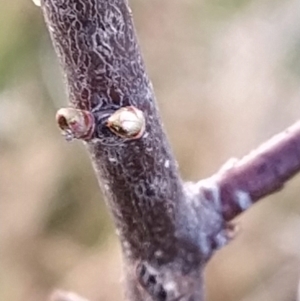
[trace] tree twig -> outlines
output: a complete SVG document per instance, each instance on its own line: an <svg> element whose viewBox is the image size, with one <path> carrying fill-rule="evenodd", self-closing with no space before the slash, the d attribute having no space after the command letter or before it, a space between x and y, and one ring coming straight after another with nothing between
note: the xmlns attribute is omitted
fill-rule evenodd
<svg viewBox="0 0 300 301"><path fill-rule="evenodd" d="M275 136L245 157L240 160L232 159L218 172L210 178L191 185L200 202L204 199L209 199L215 204L217 210L220 210L225 221L229 221L248 208L254 203L266 196L276 192L283 188L286 181L296 174L300 169L300 122L298 122L283 132Z"/></svg>
<svg viewBox="0 0 300 301"><path fill-rule="evenodd" d="M284 182L299 170L299 124L235 164L225 168L209 179L195 183L183 184L160 120L151 83L148 79L137 42L130 9L126 0L41 0L42 10L66 79L69 99L72 107L59 110L57 114L57 122L67 140L82 139L85 143L92 160L97 177L115 222L123 251L128 300L136 301L201 301L205 299L203 284L203 272L206 262L215 250L226 244L231 237L231 229L227 222L260 198L281 188Z"/></svg>
<svg viewBox="0 0 300 301"><path fill-rule="evenodd" d="M66 78L70 101L77 110L72 109L60 111L58 115L58 122L68 139L73 137L84 139L92 159L95 170L118 230L126 264L126 281L128 285L128 295L131 300L166 300L182 297L184 301L192 295L202 300L202 274L201 270L202 258L197 242L192 239L194 235L185 224L185 215L182 215L187 209L183 187L176 165L158 115L151 83L147 77L135 36L131 13L126 0L72 0L68 1L44 0L41 4L45 19ZM145 124L143 132L132 136L132 129L141 123L141 114L135 113L137 119L119 112L124 109L142 113ZM128 118L136 124L128 126ZM109 122L113 117L114 123Z"/></svg>

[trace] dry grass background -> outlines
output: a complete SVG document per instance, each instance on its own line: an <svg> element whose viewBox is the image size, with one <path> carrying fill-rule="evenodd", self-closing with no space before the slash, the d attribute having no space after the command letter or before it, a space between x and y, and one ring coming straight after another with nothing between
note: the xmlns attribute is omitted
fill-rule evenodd
<svg viewBox="0 0 300 301"><path fill-rule="evenodd" d="M0 300L19 301L45 301L54 287L75 291L95 301L119 301L122 297L120 256L112 225L84 148L79 142L65 143L59 134L54 121L55 110L67 103L56 58L43 22L40 10L28 0L2 1L0 13L0 287ZM194 180L209 176L230 157L240 157L270 137L300 118L300 2L288 0L131 0L133 12L147 67L154 84L162 116L184 178ZM208 266L206 276L209 301L253 301L295 301L300 274L300 180L298 176L281 192L264 200L239 218L242 231L236 240L215 255Z"/></svg>

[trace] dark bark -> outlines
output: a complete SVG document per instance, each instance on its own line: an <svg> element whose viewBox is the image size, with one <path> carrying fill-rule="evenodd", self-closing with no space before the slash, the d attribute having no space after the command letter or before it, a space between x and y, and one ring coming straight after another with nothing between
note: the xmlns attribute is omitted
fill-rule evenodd
<svg viewBox="0 0 300 301"><path fill-rule="evenodd" d="M183 186L177 170L177 166L172 154L158 115L151 83L148 79L136 40L131 13L126 1L122 0L68 0L43 0L42 7L46 22L66 78L70 102L75 108L87 111L93 116L94 132L85 139L100 184L105 195L119 234L125 260L130 300L174 300L179 297L183 300L201 300L202 290L201 266L203 261L203 257L195 239L195 233L189 233L196 227L187 227L183 213L187 211ZM120 108L130 106L142 110L146 122L144 135L137 139L125 139L115 134L107 125L107 119Z"/></svg>
<svg viewBox="0 0 300 301"><path fill-rule="evenodd" d="M300 122L298 122L283 132L277 135L240 160L234 159L230 160L224 167L210 178L197 183L188 185L195 195L198 195L198 201L201 202L205 199L210 201L217 205L225 221L229 221L247 209L254 203L266 196L276 192L282 189L287 181L300 171Z"/></svg>
<svg viewBox="0 0 300 301"><path fill-rule="evenodd" d="M225 245L230 237L232 229L226 223L256 200L277 189L293 174L300 169L297 138L283 139L279 145L273 146L266 152L259 152L249 159L244 159L229 169L223 170L211 178L195 184L189 183L184 186L177 170L177 165L170 148L160 120L151 83L148 79L136 39L131 13L126 0L42 0L43 13L65 76L71 108L60 110L57 115L58 123L68 139L78 138L83 140L91 157L99 182L113 217L123 250L128 299L134 301L148 300L163 301L201 301L205 299L203 288L203 271L205 264L215 250ZM294 160L289 160L289 154L293 155ZM277 155L278 151L286 155Z"/></svg>

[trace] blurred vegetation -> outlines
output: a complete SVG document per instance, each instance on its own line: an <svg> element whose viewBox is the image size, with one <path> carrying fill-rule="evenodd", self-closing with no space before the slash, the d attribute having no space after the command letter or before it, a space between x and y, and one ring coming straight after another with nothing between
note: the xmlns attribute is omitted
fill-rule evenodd
<svg viewBox="0 0 300 301"><path fill-rule="evenodd" d="M0 12L0 243L0 300L20 301L25 300L46 300L54 287L76 291L93 300L121 300L121 262L112 224L84 147L78 142L67 144L60 136L54 121L55 110L67 103L63 79L39 9L30 1L13 0L3 2ZM230 157L240 157L273 135L299 119L300 73L300 4L291 0L190 0L186 1L134 0L131 3L138 32L147 67L154 84L162 116L184 178L194 180L209 176ZM238 238L214 257L207 269L208 298L212 301L241 300L294 300L299 280L300 230L299 177L295 177L282 192L270 197L239 218L242 230Z"/></svg>

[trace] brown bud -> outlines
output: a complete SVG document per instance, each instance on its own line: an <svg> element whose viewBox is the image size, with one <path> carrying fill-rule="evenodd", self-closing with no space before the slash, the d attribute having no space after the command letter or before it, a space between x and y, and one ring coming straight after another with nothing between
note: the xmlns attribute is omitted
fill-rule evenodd
<svg viewBox="0 0 300 301"><path fill-rule="evenodd" d="M88 140L91 136L93 132L94 128L94 119L92 114L88 111L71 108L63 108L59 110L56 115L56 118L58 125L62 131L62 133L65 137L68 142L75 138L80 139Z"/></svg>
<svg viewBox="0 0 300 301"><path fill-rule="evenodd" d="M117 135L124 138L135 139L140 138L143 134L145 130L145 120L144 115L142 111L133 106L129 106L121 108L115 112L109 117L107 121L107 125L110 129L113 132Z"/></svg>

